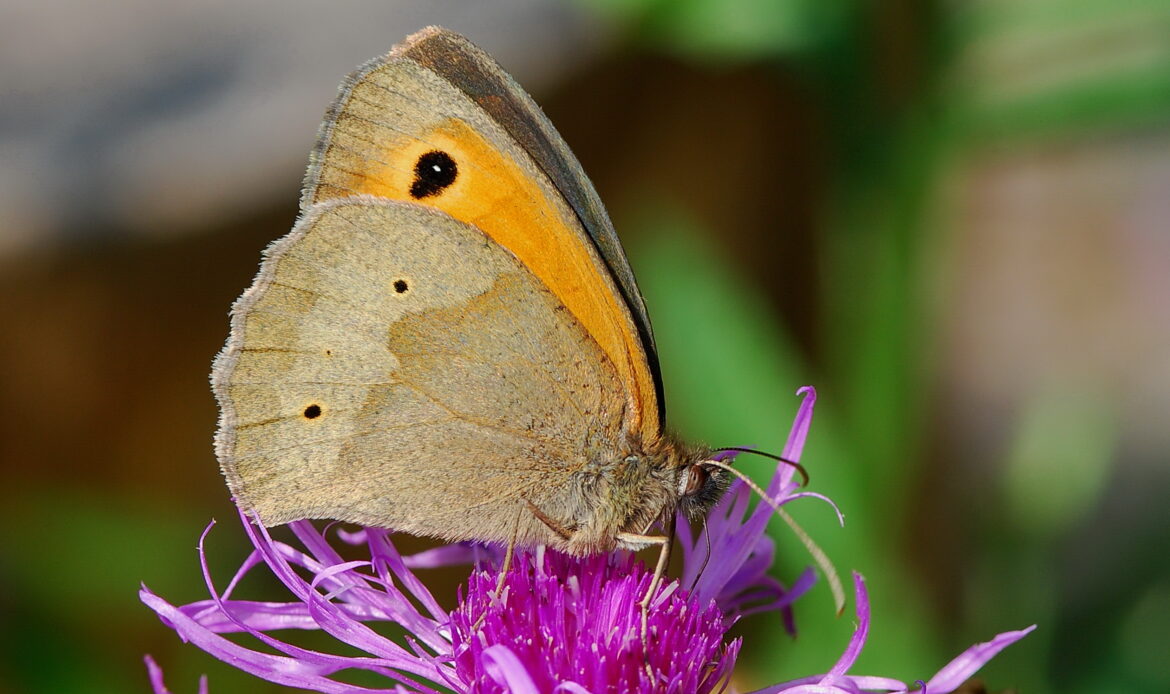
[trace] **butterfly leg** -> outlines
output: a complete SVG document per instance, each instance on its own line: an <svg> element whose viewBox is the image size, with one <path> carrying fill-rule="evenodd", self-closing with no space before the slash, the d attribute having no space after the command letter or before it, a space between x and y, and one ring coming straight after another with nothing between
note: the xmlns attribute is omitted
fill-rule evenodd
<svg viewBox="0 0 1170 694"><path fill-rule="evenodd" d="M498 599L501 595L508 572L510 570L514 555L516 543L515 534L507 547L504 560L501 567L494 594Z"/></svg>
<svg viewBox="0 0 1170 694"><path fill-rule="evenodd" d="M497 581L492 598L494 600L499 600L502 596L504 585L514 557L515 550L519 528L519 517L512 538L508 544L503 562L499 572ZM487 611L485 610L478 618L471 628L472 632L477 631L486 617Z"/></svg>
<svg viewBox="0 0 1170 694"><path fill-rule="evenodd" d="M641 615L641 629L644 653L649 647L648 613L652 600L656 594L668 567L675 533L673 524L669 524L669 532L665 536L643 535L627 533L617 533L617 539L623 544L635 547L639 546L646 547L657 544L659 548L659 555L651 582L644 596L639 604ZM646 671L653 682L654 676L647 658Z"/></svg>
<svg viewBox="0 0 1170 694"><path fill-rule="evenodd" d="M651 601L656 593L668 566L674 537L673 527L666 536L642 535L627 533L617 533L617 539L623 544L634 547L648 547L654 545L659 545L659 554L652 580L646 594L640 603L643 613L643 630L645 630L647 612Z"/></svg>
<svg viewBox="0 0 1170 694"><path fill-rule="evenodd" d="M528 508L531 513L555 534L567 542L571 540L572 536L572 532L566 529L546 514L530 500L526 497L522 497Z"/></svg>

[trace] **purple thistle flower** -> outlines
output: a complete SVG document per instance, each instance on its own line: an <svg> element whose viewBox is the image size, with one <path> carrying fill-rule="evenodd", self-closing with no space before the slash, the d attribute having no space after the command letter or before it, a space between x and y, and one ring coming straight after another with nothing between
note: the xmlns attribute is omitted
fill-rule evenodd
<svg viewBox="0 0 1170 694"><path fill-rule="evenodd" d="M794 630L790 605L813 585L816 574L809 568L789 588L769 575L775 544L763 533L773 510L762 502L749 514L749 487L738 480L714 508L697 536L682 517L677 520L683 555L682 578L661 584L648 610L647 632L642 632L640 604L652 577L645 565L626 552L579 559L539 548L517 553L497 595L500 555L498 548L462 543L403 557L395 548L386 529L336 530L340 543L366 548L368 559L345 561L325 533L304 520L288 524L300 547L273 539L266 529L240 518L255 548L221 593L215 586L204 558L203 535L198 549L210 599L177 607L142 586L140 598L185 640L246 672L276 683L319 692L515 692L519 694L629 692L708 693L724 690L741 646L741 639L726 640L727 629L742 617L761 611L780 611L789 632ZM858 626L843 655L826 674L768 687L754 694L853 694L863 691L906 692L909 687L893 679L847 675L865 641L869 623L868 595L862 577L854 573ZM928 694L949 693L997 653L1032 630L1004 633L963 653L925 684ZM415 570L472 562L476 564L454 612L443 611ZM294 596L288 602L259 602L233 599L231 594L248 572L266 566ZM341 655L299 647L272 634L284 629L321 630L363 655ZM802 387L803 400L783 454L789 460L799 460L811 419L816 392ZM814 494L797 491L792 465L781 463L766 489L776 506ZM338 677L357 670L384 677L384 688L361 687ZM166 692L160 668L147 656L148 673L155 694ZM407 633L404 646L373 628L382 623L396 625ZM247 647L223 634L248 633L264 648Z"/></svg>
<svg viewBox="0 0 1170 694"><path fill-rule="evenodd" d="M618 553L579 559L538 548L532 556L523 557L509 573L503 596L494 598L498 574L489 570L473 571L466 598L453 614L455 669L468 692L551 692L571 681L573 692L716 692L734 665L741 640L724 643L724 614L714 602L697 603L671 583L658 593L648 613L647 638L643 638L639 602L649 588L653 573L630 553Z"/></svg>

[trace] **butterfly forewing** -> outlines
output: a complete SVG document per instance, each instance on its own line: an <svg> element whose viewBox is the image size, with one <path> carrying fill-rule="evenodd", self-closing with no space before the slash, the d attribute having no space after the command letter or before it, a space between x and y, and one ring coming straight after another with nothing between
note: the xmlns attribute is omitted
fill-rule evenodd
<svg viewBox="0 0 1170 694"><path fill-rule="evenodd" d="M533 102L491 59L462 38L435 28L418 33L385 57L367 64L348 79L326 120L307 175L302 204L308 206L328 199L366 194L433 207L474 226L515 255L584 327L617 371L627 393L626 429L651 442L661 434L659 383L649 323L625 256L588 180L567 148Z"/></svg>

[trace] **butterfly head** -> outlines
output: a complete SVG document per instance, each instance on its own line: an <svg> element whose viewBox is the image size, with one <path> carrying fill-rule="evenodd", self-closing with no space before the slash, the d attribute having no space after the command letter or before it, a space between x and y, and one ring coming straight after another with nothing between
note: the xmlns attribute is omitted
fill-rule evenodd
<svg viewBox="0 0 1170 694"><path fill-rule="evenodd" d="M678 485L678 506L690 520L695 521L706 515L713 505L718 502L730 485L731 477L725 470L707 464L705 458L688 463L680 471Z"/></svg>
<svg viewBox="0 0 1170 694"><path fill-rule="evenodd" d="M690 446L665 437L661 442L661 448L648 457L657 463L653 477L662 490L661 521L667 522L676 510L682 510L691 521L699 521L722 496L730 485L732 477L726 470L711 464L712 452L704 447Z"/></svg>

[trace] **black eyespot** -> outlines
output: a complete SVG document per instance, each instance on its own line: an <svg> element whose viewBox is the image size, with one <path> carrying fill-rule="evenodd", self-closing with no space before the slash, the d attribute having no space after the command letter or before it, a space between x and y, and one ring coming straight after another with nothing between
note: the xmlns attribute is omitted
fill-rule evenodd
<svg viewBox="0 0 1170 694"><path fill-rule="evenodd" d="M410 188L410 195L416 199L437 195L452 184L457 179L458 169L455 162L447 153L436 150L421 155L416 163L414 170L415 176Z"/></svg>
<svg viewBox="0 0 1170 694"><path fill-rule="evenodd" d="M305 408L303 413L304 417L308 419L314 419L318 417L323 413L320 406L316 404L312 404Z"/></svg>
<svg viewBox="0 0 1170 694"><path fill-rule="evenodd" d="M407 292L409 288L408 284L404 279L399 279L394 281L392 286L397 293L401 294Z"/></svg>

